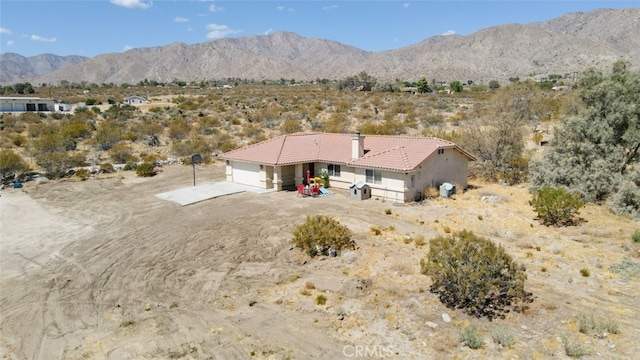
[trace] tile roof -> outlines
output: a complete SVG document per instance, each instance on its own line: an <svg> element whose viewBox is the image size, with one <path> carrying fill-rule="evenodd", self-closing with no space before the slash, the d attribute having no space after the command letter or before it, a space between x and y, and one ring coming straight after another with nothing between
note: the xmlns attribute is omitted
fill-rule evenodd
<svg viewBox="0 0 640 360"><path fill-rule="evenodd" d="M474 156L453 143L442 139L431 137L394 136L374 135L363 135L365 154L357 159L351 159L352 143L351 134L307 132L285 135L230 151L219 156L223 159L243 161L271 165L284 165L319 161L346 165L356 167L376 168L397 171L410 171L417 167L428 157L438 149L454 148L464 155L471 161L476 160Z"/></svg>

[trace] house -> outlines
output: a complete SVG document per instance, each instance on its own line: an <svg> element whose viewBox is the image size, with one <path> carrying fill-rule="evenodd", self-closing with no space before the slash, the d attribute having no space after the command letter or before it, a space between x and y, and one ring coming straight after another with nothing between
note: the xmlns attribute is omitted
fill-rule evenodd
<svg viewBox="0 0 640 360"><path fill-rule="evenodd" d="M27 97L0 97L0 112L15 112L36 111L40 112L49 111L55 111L55 100L51 98Z"/></svg>
<svg viewBox="0 0 640 360"><path fill-rule="evenodd" d="M298 185L306 182L307 176L315 176L323 169L328 169L330 186L348 190L353 183L364 182L369 186L372 197L401 202L411 201L421 195L428 186L438 187L445 182L456 184L460 189L466 188L468 183L468 162L476 160L475 157L452 142L432 137L393 136L327 133L316 133L312 132L285 135L230 151L218 156L226 162L226 180L238 183L280 191L284 189L295 189Z"/></svg>
<svg viewBox="0 0 640 360"><path fill-rule="evenodd" d="M142 104L146 104L147 102L148 101L144 98L139 96L138 96L135 95L131 96L124 98L123 103L126 104L133 105Z"/></svg>

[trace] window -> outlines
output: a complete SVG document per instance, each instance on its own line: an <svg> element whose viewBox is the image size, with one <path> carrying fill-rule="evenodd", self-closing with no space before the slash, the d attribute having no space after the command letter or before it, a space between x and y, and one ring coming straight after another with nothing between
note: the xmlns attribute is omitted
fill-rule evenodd
<svg viewBox="0 0 640 360"><path fill-rule="evenodd" d="M444 154L444 149L438 149L438 154Z"/></svg>
<svg viewBox="0 0 640 360"><path fill-rule="evenodd" d="M411 188L415 188L415 175L411 175Z"/></svg>
<svg viewBox="0 0 640 360"><path fill-rule="evenodd" d="M381 184L382 180L382 170L370 169L366 169L366 182L376 184Z"/></svg>
<svg viewBox="0 0 640 360"><path fill-rule="evenodd" d="M329 176L341 177L340 176L340 171L341 173L340 165L330 164L328 166L328 170Z"/></svg>

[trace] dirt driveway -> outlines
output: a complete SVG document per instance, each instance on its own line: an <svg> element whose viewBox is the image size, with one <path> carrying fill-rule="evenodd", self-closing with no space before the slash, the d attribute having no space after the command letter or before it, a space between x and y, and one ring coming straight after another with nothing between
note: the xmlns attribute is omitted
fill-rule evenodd
<svg viewBox="0 0 640 360"><path fill-rule="evenodd" d="M367 349L369 357L423 358L529 358L564 357L559 337L566 332L575 333L575 315L587 308L619 320L622 333L605 339L579 338L607 358L631 358L640 348L639 316L637 309L640 287L635 277L624 278L606 269L626 259L637 261L637 251L627 239L636 225L628 219L607 218L601 227L599 208L588 208L582 213L594 227L553 230L537 225L526 203L526 191L495 186L470 191L454 200L437 200L424 205L398 206L377 200L351 201L344 192L317 198L298 198L295 192L239 193L184 206L158 198L158 194L192 184L192 167L175 165L150 179L137 178L133 172L84 181L72 179L5 190L0 198L1 251L0 276L0 356L10 359L257 359L327 359L354 358L357 349ZM464 326L475 326L486 333L493 324L445 308L429 290L428 278L420 274L418 264L429 248L415 240L445 234L447 227L460 230L467 228L496 239L529 268L530 289L537 298L528 314L513 314L497 324L511 329L519 340L511 349L501 349L487 336L483 350L472 350L461 345L457 335ZM352 230L359 248L335 258L309 258L290 245L291 230L310 214L331 214ZM216 181L224 179L224 165L219 163L198 168L198 181ZM589 266L592 276L582 279L577 270ZM315 305L318 294L327 297L326 305ZM489 194L500 200L479 201ZM443 321L444 312L454 319L450 322ZM382 231L373 236L372 226Z"/></svg>

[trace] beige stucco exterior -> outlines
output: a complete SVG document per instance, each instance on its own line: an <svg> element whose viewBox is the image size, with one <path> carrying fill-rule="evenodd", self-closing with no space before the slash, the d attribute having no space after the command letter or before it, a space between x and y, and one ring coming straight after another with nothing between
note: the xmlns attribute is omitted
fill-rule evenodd
<svg viewBox="0 0 640 360"><path fill-rule="evenodd" d="M428 187L439 187L442 183L447 182L454 184L458 189L466 189L468 185L468 157L454 148L446 148L435 152L424 160L418 167L411 171L405 172L382 170L380 183L367 182L366 169L347 166L343 164L335 164L340 166L340 176L330 176L329 185L334 188L347 189L353 182L366 182L370 187L372 197L395 202L409 202L423 195ZM306 175L306 170L313 168L313 176L317 176L321 169L327 169L329 164L320 162L275 166L263 164L234 161L228 160L226 174L227 181L231 181L262 188L273 188L279 191L285 189L291 189L304 182Z"/></svg>

